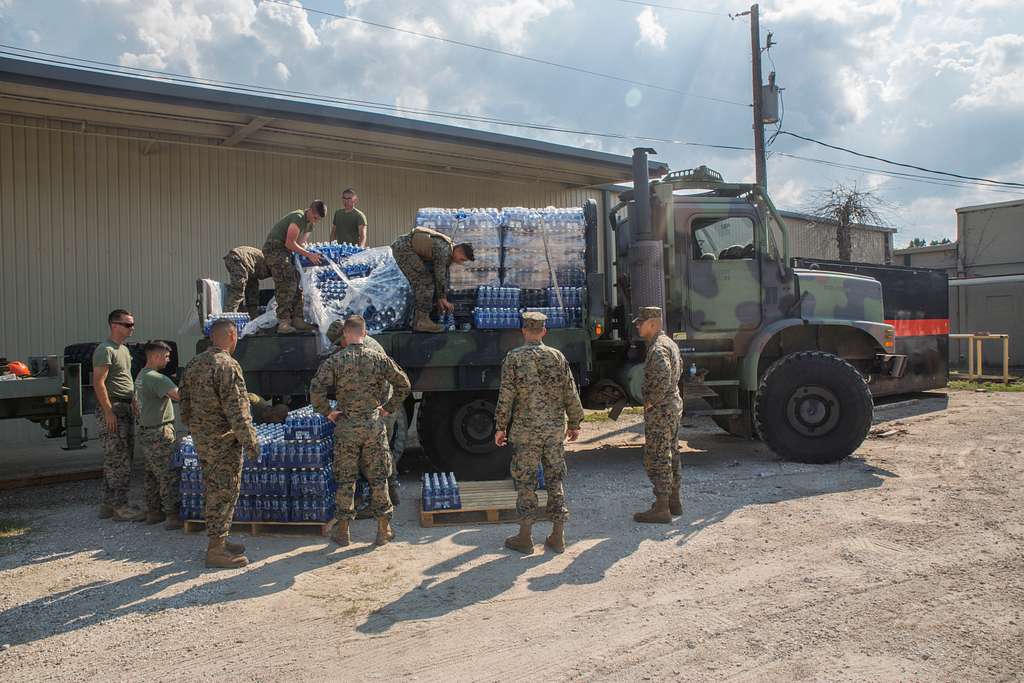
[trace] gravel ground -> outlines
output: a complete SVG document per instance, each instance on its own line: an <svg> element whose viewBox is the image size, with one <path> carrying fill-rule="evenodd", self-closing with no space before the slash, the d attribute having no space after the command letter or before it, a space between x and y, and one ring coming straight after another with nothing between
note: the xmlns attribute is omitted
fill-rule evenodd
<svg viewBox="0 0 1024 683"><path fill-rule="evenodd" d="M354 524L354 545L342 550L309 535L242 537L253 563L244 570L209 572L200 563L204 537L94 519L99 484L92 482L0 493L0 520L23 520L29 532L0 540L0 679L5 681L391 679L449 680L576 679L1020 680L1024 666L1024 518L1022 512L1024 395L956 392L879 413L885 420L855 456L833 466L811 466L780 462L759 444L732 439L699 419L684 423L685 515L671 526L637 525L630 513L649 504L649 492L640 462L638 417L589 425L570 457L568 550L563 556L541 551L524 558L501 548L512 525L421 529L408 501L396 514L398 542L374 550L372 520Z"/></svg>

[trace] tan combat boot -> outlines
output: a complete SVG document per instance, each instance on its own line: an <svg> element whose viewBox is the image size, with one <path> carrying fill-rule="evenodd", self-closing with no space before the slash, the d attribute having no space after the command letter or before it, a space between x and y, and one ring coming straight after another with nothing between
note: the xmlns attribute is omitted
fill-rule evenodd
<svg viewBox="0 0 1024 683"><path fill-rule="evenodd" d="M306 322L303 318L299 317L293 317L291 323L295 330L303 332L314 330L314 326Z"/></svg>
<svg viewBox="0 0 1024 683"><path fill-rule="evenodd" d="M164 526L164 530L174 530L183 529L184 523L181 517L180 510L167 516Z"/></svg>
<svg viewBox="0 0 1024 683"><path fill-rule="evenodd" d="M150 525L158 524L166 520L166 516L161 510L151 510L146 512L145 520L145 524Z"/></svg>
<svg viewBox="0 0 1024 683"><path fill-rule="evenodd" d="M226 536L224 539L224 546L226 551L231 554L236 556L240 556L244 554L245 550L245 546L241 544L231 542Z"/></svg>
<svg viewBox="0 0 1024 683"><path fill-rule="evenodd" d="M279 321L277 328L277 334L294 334L296 331L294 327L290 323L286 321Z"/></svg>
<svg viewBox="0 0 1024 683"><path fill-rule="evenodd" d="M146 513L133 506L127 505L118 506L113 509L112 520L120 522L138 522L146 520Z"/></svg>
<svg viewBox="0 0 1024 683"><path fill-rule="evenodd" d="M341 547L349 546L351 542L350 531L350 520L346 519L336 519L332 524L334 528L330 533L330 538Z"/></svg>
<svg viewBox="0 0 1024 683"><path fill-rule="evenodd" d="M669 507L668 496L662 496L657 498L649 510L642 512L634 513L634 521L644 523L659 523L666 524L671 523L672 519Z"/></svg>
<svg viewBox="0 0 1024 683"><path fill-rule="evenodd" d="M246 566L248 562L247 558L243 555L235 555L230 553L226 547L224 538L211 538L208 543L208 547L205 560L206 567L211 568L240 568Z"/></svg>
<svg viewBox="0 0 1024 683"><path fill-rule="evenodd" d="M374 542L376 546L381 546L385 545L394 538L394 532L390 525L390 521L387 517L378 519L378 531Z"/></svg>
<svg viewBox="0 0 1024 683"><path fill-rule="evenodd" d="M531 532L532 523L526 522L521 522L519 533L506 539L504 543L506 547L527 555L532 554L534 550Z"/></svg>
<svg viewBox="0 0 1024 683"><path fill-rule="evenodd" d="M418 313L417 313L414 320L413 327L413 331L417 332L436 333L444 332L444 327L431 321L428 316Z"/></svg>
<svg viewBox="0 0 1024 683"><path fill-rule="evenodd" d="M545 541L545 546L557 553L563 553L565 549L564 528L564 521L554 521L551 533Z"/></svg>
<svg viewBox="0 0 1024 683"><path fill-rule="evenodd" d="M682 502L680 496L680 491L677 486L670 494L669 499L669 509L672 516L681 516L683 512Z"/></svg>

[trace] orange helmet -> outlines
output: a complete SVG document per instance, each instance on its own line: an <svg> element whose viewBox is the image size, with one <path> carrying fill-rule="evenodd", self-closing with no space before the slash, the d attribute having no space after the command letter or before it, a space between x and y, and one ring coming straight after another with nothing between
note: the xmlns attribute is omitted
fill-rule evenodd
<svg viewBox="0 0 1024 683"><path fill-rule="evenodd" d="M22 361L11 361L8 365L9 372L17 376L30 376L31 374L29 369Z"/></svg>

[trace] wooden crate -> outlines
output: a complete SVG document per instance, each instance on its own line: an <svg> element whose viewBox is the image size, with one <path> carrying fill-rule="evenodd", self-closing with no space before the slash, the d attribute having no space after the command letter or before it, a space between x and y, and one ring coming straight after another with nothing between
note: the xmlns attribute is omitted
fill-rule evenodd
<svg viewBox="0 0 1024 683"><path fill-rule="evenodd" d="M512 480L495 481L467 481L459 483L462 507L458 509L420 511L420 522L423 527L446 525L509 523L517 521L516 502L517 496ZM539 506L543 508L547 503L547 492L539 489L537 493ZM422 490L419 503L422 507Z"/></svg>
<svg viewBox="0 0 1024 683"><path fill-rule="evenodd" d="M294 532L303 533L314 533L320 535L325 535L329 522L271 522L267 521L261 522L235 521L231 527L231 531L245 533L253 535L277 534ZM202 531L206 525L204 520L185 520L183 530L187 533L196 533Z"/></svg>

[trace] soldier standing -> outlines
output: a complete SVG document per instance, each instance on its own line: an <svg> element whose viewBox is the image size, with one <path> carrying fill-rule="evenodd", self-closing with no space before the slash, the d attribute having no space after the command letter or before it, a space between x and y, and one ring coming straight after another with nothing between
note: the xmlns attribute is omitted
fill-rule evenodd
<svg viewBox="0 0 1024 683"><path fill-rule="evenodd" d="M132 314L123 309L117 309L108 314L109 338L98 345L93 354L93 375L92 382L102 418L98 423L104 451L104 472L103 499L98 512L100 519L112 518L116 521L143 521L146 514L128 503L134 444L134 421L135 417L134 388L131 373L132 358L125 341L134 333L135 322Z"/></svg>
<svg viewBox="0 0 1024 683"><path fill-rule="evenodd" d="M367 220L365 214L355 207L358 202L358 197L352 188L346 188L342 194L342 200L343 208L337 210L333 217L330 239L334 241L353 244L365 248L367 244Z"/></svg>
<svg viewBox="0 0 1024 683"><path fill-rule="evenodd" d="M678 345L663 332L662 311L657 307L643 307L633 322L648 345L645 363L643 388L645 431L644 466L653 486L655 501L649 510L634 514L634 521L649 523L670 523L673 515L682 515L682 506L680 497L681 465L677 445L677 436L683 405L679 384L682 371L682 360Z"/></svg>
<svg viewBox="0 0 1024 683"><path fill-rule="evenodd" d="M313 328L304 321L299 276L292 254L296 253L305 256L315 265L320 265L322 257L304 248L308 236L326 212L326 206L322 200L316 200L305 210L295 210L282 217L272 228L263 247L264 258L274 280L278 322L277 331L281 334L290 334L298 330L307 331Z"/></svg>
<svg viewBox="0 0 1024 683"><path fill-rule="evenodd" d="M398 478L397 465L404 452L408 427L404 406L400 405L397 410L384 417L385 424L392 462L392 471L388 481L388 490L390 499L393 505L399 505ZM329 327L326 335L330 343L336 346L335 352L346 347L347 343L343 334L343 321L337 319ZM372 336L364 335L363 342L366 347L386 355L384 348ZM398 418L402 419L401 425Z"/></svg>
<svg viewBox="0 0 1024 683"><path fill-rule="evenodd" d="M155 524L166 520L165 528L169 530L180 529L183 525L179 515L180 503L180 470L170 468L175 446L174 412L172 401L180 400L179 392L173 381L161 372L170 361L171 347L162 341L150 341L144 348L147 361L135 381L135 393L139 408L139 414L135 446L143 451L145 466L145 495L147 507L146 524Z"/></svg>
<svg viewBox="0 0 1024 683"><path fill-rule="evenodd" d="M225 312L239 311L243 301L247 312L254 320L259 314L259 281L270 278L271 274L262 251L254 247L240 246L229 251L224 257L225 266L230 275L230 282L228 288L228 299L224 307Z"/></svg>
<svg viewBox="0 0 1024 683"><path fill-rule="evenodd" d="M228 536L240 488L243 451L254 460L259 454L257 435L252 424L248 397L241 369L231 355L237 345L238 333L233 321L219 320L212 325L210 348L193 358L187 365L181 388L181 414L192 434L205 482L205 516L208 538L206 566L214 568L236 568L248 564L243 545L229 542Z"/></svg>
<svg viewBox="0 0 1024 683"><path fill-rule="evenodd" d="M444 331L444 327L430 321L430 314L433 308L433 299L436 294L437 306L444 312L453 312L454 306L446 299L450 281L449 270L452 263L460 264L474 259L473 246L467 243L454 244L451 238L430 228L416 227L408 234L402 236L390 246L399 267L405 275L414 291L415 303L414 331L438 333ZM428 272L426 263L433 263L433 280Z"/></svg>
<svg viewBox="0 0 1024 683"><path fill-rule="evenodd" d="M563 481L567 471L564 455L564 438L574 442L578 437L583 416L583 410L568 361L560 351L543 344L546 315L534 312L523 313L523 335L525 344L509 352L503 363L499 396L495 413L495 444L503 447L511 440L514 447L511 471L517 493L517 511L520 517L520 532L504 541L506 546L525 554L533 553L532 525L540 519L536 492L538 465L543 464L548 497L546 517L553 521L552 532L544 544L560 554L565 549L564 524L569 514L565 503Z"/></svg>
<svg viewBox="0 0 1024 683"><path fill-rule="evenodd" d="M331 538L342 547L351 544L349 524L355 518L354 497L356 479L361 469L371 488L371 512L379 523L375 545L384 545L395 536L389 523L393 509L387 486L391 463L383 417L397 410L410 392L410 382L404 372L385 354L370 349L363 343L366 330L362 316L350 316L343 325L346 347L326 359L321 365L311 383L310 395L313 408L335 423L334 470L337 483L335 520ZM327 397L332 391L336 398L336 408L332 409Z"/></svg>

